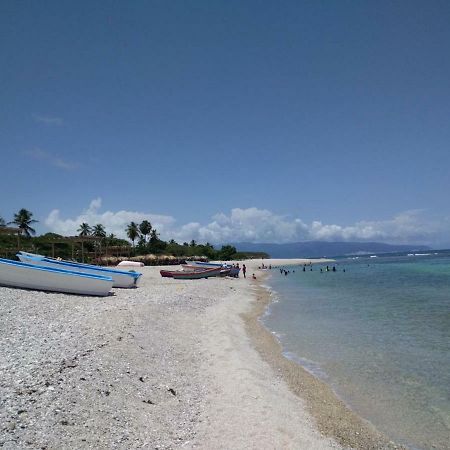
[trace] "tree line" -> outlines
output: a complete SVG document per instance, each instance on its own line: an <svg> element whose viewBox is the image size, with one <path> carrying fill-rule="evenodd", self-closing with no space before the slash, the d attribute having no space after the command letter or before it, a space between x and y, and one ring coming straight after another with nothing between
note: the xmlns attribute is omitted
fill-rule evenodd
<svg viewBox="0 0 450 450"><path fill-rule="evenodd" d="M77 229L78 235L83 237L90 236L97 237L100 247L125 246L131 246L131 252L135 255L155 254L160 255L171 255L177 257L183 257L202 256L212 259L222 260L243 259L250 256L267 257L265 253L239 253L233 245L223 245L220 249L216 249L211 243L198 243L194 240L180 244L173 239L166 241L160 239L160 235L148 220L144 220L140 223L131 221L124 230L131 244L127 240L121 239L112 233L108 234L103 224L96 224L92 226L85 222L81 223ZM22 207L11 222L6 222L0 215L0 226L14 225L20 230L20 234L41 244L45 239L50 240L61 236L51 232L34 239L36 232L32 225L39 222L33 218L33 213ZM7 237L3 237L0 244L4 243ZM88 248L96 243L87 243ZM59 244L63 247L67 244Z"/></svg>

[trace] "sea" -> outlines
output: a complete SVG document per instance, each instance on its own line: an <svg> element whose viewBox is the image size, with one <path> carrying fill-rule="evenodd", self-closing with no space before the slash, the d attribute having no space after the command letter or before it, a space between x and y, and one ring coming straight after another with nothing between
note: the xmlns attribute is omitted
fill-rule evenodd
<svg viewBox="0 0 450 450"><path fill-rule="evenodd" d="M280 267L273 267L267 282L272 292L273 301L262 319L264 325L276 335L283 347L285 355L331 386L337 395L354 411L396 442L414 449L450 449L450 250L425 253L356 256L338 258L331 263L309 266L286 266L289 275L280 272Z"/></svg>

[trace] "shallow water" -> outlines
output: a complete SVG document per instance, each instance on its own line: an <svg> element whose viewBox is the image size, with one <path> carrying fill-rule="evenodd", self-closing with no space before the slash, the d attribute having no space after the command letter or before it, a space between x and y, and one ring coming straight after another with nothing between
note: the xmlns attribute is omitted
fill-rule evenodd
<svg viewBox="0 0 450 450"><path fill-rule="evenodd" d="M286 277L274 268L269 283L280 299L270 307L270 312L263 319L266 326L278 335L288 356L333 386L337 394L357 412L394 440L415 448L449 448L450 424L450 253L437 255L342 259L336 264L337 272L319 272L320 265L304 272L300 267L286 268L292 272Z"/></svg>

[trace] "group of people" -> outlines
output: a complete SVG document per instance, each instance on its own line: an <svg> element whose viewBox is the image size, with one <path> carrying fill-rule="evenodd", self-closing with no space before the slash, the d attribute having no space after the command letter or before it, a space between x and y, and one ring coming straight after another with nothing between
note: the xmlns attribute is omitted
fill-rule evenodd
<svg viewBox="0 0 450 450"><path fill-rule="evenodd" d="M320 268L320 273L332 271L333 272L337 272L337 269L335 265L331 266L333 267L331 268L327 265L325 269L324 268ZM307 266L309 266L309 271L313 271L313 268L312 263L307 264L304 264L302 270L303 272L307 272L306 271ZM281 274L287 276L291 271L283 268L279 268ZM292 269L292 273L295 273L295 270L293 270ZM345 272L345 268L343 268L343 272Z"/></svg>
<svg viewBox="0 0 450 450"><path fill-rule="evenodd" d="M245 264L243 264L242 267L242 272L245 279L246 277L246 273L247 269ZM231 266L232 268L236 268L240 270L241 269L239 265L239 263L234 264L234 262ZM236 276L237 278L239 275L239 270Z"/></svg>

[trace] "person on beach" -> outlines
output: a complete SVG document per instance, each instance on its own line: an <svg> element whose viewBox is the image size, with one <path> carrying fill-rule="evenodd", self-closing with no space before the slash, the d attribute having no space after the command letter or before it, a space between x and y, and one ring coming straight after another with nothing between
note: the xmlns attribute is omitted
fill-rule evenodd
<svg viewBox="0 0 450 450"><path fill-rule="evenodd" d="M243 263L242 270L244 278L246 278L246 265L244 264Z"/></svg>
<svg viewBox="0 0 450 450"><path fill-rule="evenodd" d="M253 272L252 277L255 281L256 279L256 277L254 273Z"/></svg>

